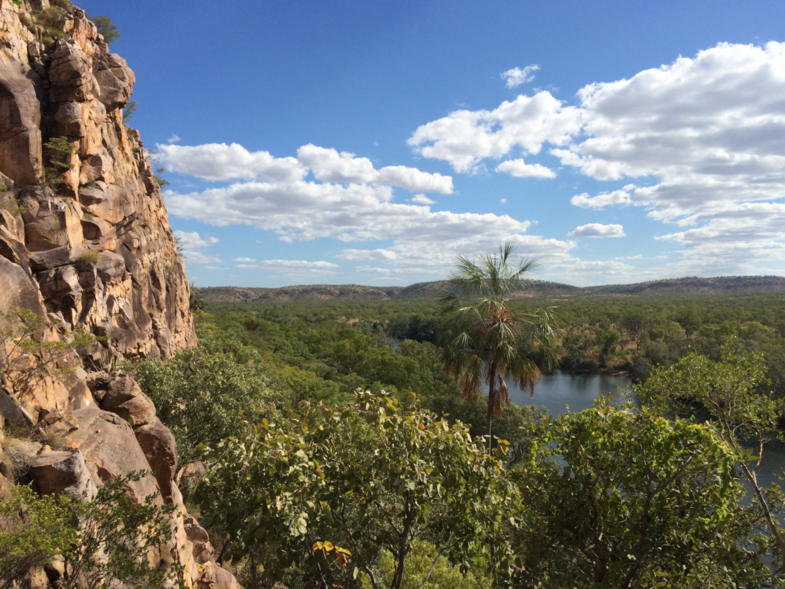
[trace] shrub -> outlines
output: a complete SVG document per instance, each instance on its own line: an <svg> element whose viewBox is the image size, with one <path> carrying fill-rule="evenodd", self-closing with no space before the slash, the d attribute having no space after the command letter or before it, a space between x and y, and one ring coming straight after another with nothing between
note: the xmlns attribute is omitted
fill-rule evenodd
<svg viewBox="0 0 785 589"><path fill-rule="evenodd" d="M376 589L401 587L398 573L391 585L383 585L373 569L385 549L394 556L394 568L405 575L407 559L416 538L426 537L438 547L427 564L437 561L436 554L469 569L472 549L484 550L490 559L485 570L504 565L509 556L506 532L502 524L514 513L519 494L506 479L504 444L488 455L481 440L472 440L465 425L451 424L427 410L401 408L396 400L384 394L377 396L359 392L354 403L331 407L303 402L294 419L280 428L266 421L238 438L228 438L203 451L210 468L197 493L205 524L222 526L234 546L230 553L237 558L260 554L267 583L283 580L290 586L302 576L322 589L351 582L353 577ZM428 565L411 570L421 576L415 583L427 581Z"/></svg>
<svg viewBox="0 0 785 589"><path fill-rule="evenodd" d="M72 168L71 159L71 155L76 152L77 148L71 140L63 136L52 138L47 142L43 146L44 157L49 165L44 167L44 171L47 184L51 186L57 186L62 183L61 174Z"/></svg>
<svg viewBox="0 0 785 589"><path fill-rule="evenodd" d="M29 15L23 13L19 15L19 19L22 24L29 30L34 33L36 32L35 24Z"/></svg>
<svg viewBox="0 0 785 589"><path fill-rule="evenodd" d="M46 341L45 336L51 326L47 319L26 309L18 309L7 314L0 312L0 340L3 344L0 348L0 375L4 381L3 385L13 396L30 384L32 380L44 373L59 360L63 359L77 350L91 347L102 340L78 327L69 333L61 335L58 341Z"/></svg>
<svg viewBox="0 0 785 589"><path fill-rule="evenodd" d="M65 13L64 9L58 6L51 6L35 15L35 20L38 25L42 27L45 33L45 37L49 36L49 39L44 39L51 43L54 40L64 36L63 26L65 17Z"/></svg>
<svg viewBox="0 0 785 589"><path fill-rule="evenodd" d="M154 403L159 417L176 437L181 464L186 464L195 458L197 444L214 444L227 437L237 435L249 424L257 424L266 418L272 421L277 415L277 406L282 398L268 389L264 381L251 366L238 365L230 355L210 353L202 349L191 349L180 352L165 365L154 359L143 360L132 366L137 382Z"/></svg>
<svg viewBox="0 0 785 589"><path fill-rule="evenodd" d="M104 37L104 41L107 45L111 45L116 40L121 37L118 27L114 25L109 17L104 15L99 15L91 18L91 19L98 29L98 33Z"/></svg>
<svg viewBox="0 0 785 589"><path fill-rule="evenodd" d="M462 574L459 568L438 555L438 548L431 543L418 539L413 543L412 550L406 557L406 568L400 585L401 589L420 589L422 580L428 573L430 567L435 563L426 583L422 587L422 589L490 589L491 585L490 579L480 576L476 576L472 571ZM381 555L378 566L381 585L385 587L392 587L396 562L391 552L384 550Z"/></svg>
<svg viewBox="0 0 785 589"><path fill-rule="evenodd" d="M129 101L126 106L123 110L123 119L126 124L129 120L130 121L137 109L137 105L136 101Z"/></svg>
<svg viewBox="0 0 785 589"><path fill-rule="evenodd" d="M97 265L99 258L99 254L96 252L91 250L87 250L79 254L75 259L75 266L81 271L86 271L93 268Z"/></svg>
<svg viewBox="0 0 785 589"><path fill-rule="evenodd" d="M528 512L513 536L519 561L522 587L768 587L761 577L766 576L765 560L747 549L756 544L755 517L740 503L746 493L738 477L734 455L710 426L679 419L669 421L645 407L639 410L630 403L614 407L606 396L590 410L562 415L539 428L543 436L533 448L532 460L526 461L510 475L517 480ZM555 459L549 465L545 457Z"/></svg>
<svg viewBox="0 0 785 589"><path fill-rule="evenodd" d="M192 312L198 311L202 311L205 305L204 296L201 290L196 285L192 284L190 286L190 298L189 305Z"/></svg>
<svg viewBox="0 0 785 589"><path fill-rule="evenodd" d="M156 173L154 177L160 188L162 188L170 184L169 181L165 179L162 175L165 170L163 167L155 168Z"/></svg>
<svg viewBox="0 0 785 589"><path fill-rule="evenodd" d="M184 587L178 567L160 568L149 565L149 552L164 544L171 535L171 514L178 508L174 505L159 507L157 495L151 495L137 505L125 494L127 483L140 480L144 473L131 473L106 483L99 488L95 498L87 501L72 500L65 496L37 496L29 486L15 486L10 501L0 505L0 589L13 588L29 568L50 563L56 557L62 557L63 572L56 586L61 589L93 588L115 586L114 581L125 587L141 588Z"/></svg>
<svg viewBox="0 0 785 589"><path fill-rule="evenodd" d="M30 568L47 564L56 556L66 551L68 547L76 542L78 532L73 520L68 499L59 500L52 496L38 497L29 486L16 486L8 503L0 503L0 589L6 589L14 586Z"/></svg>

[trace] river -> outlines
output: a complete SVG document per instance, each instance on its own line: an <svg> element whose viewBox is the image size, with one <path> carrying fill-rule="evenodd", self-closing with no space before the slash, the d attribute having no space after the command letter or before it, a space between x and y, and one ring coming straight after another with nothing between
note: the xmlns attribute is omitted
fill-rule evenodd
<svg viewBox="0 0 785 589"><path fill-rule="evenodd" d="M556 371L551 374L544 374L540 382L536 385L534 397L530 397L528 392L523 392L511 382L507 383L512 403L519 405L539 405L545 407L551 415L566 413L568 405L571 412L577 412L590 408L597 397L611 393L616 394L618 389L628 396L632 394L631 388L632 378L625 376L612 376L592 374L573 374L562 371ZM760 483L766 487L772 482L776 482L785 469L785 444L777 441L773 441L765 446L764 459L758 474Z"/></svg>

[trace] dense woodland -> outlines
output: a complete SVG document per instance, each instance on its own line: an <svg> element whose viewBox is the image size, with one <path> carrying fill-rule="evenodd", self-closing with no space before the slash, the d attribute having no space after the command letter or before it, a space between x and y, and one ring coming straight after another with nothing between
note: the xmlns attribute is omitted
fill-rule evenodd
<svg viewBox="0 0 785 589"><path fill-rule="evenodd" d="M693 351L718 360L722 343L734 335L746 350L764 352L773 389L785 394L785 293L760 293L730 296L687 295L660 297L577 297L573 299L524 299L519 302L524 309L548 307L553 309L560 332L557 342L560 369L576 371L629 370L638 381L646 380L654 366L668 366ZM408 383L380 373L376 355L386 355L394 350L381 351L406 340L432 344L436 342L439 318L436 300L431 299L374 302L244 303L208 303L200 328L203 345L209 347L217 345L223 350L242 354L264 351L263 357L275 364L307 370L330 382L340 382L343 375L364 378L358 386L369 386L378 381L392 390L407 389L407 384L424 395L428 394L419 381ZM365 371L361 365L369 352L372 356ZM357 354L348 365L347 353ZM341 341L339 352L331 343Z"/></svg>
<svg viewBox="0 0 785 589"><path fill-rule="evenodd" d="M150 359L129 366L178 440L181 464L203 459L211 467L202 483L184 489L190 506L220 542L220 558L248 587L269 587L280 581L290 587L365 586L416 589L442 587L749 587L780 586L785 552L779 519L784 499L777 488L758 488L754 462L784 413L785 295L770 293L728 297L586 298L570 301L522 300L523 308L550 307L558 321L557 358L562 370L632 370L638 383L636 393L652 410L600 400L594 410L553 418L537 407L510 407L493 422L494 444L489 454L484 445L486 399L466 404L455 381L445 375L438 335L442 324L435 301L385 301L377 303L204 303L196 293L200 349L184 351L166 366ZM757 491L761 501L747 499Z"/></svg>
<svg viewBox="0 0 785 589"><path fill-rule="evenodd" d="M461 257L456 263L464 275L450 285L484 293L473 302L435 298L446 282L382 289L355 286L276 289L215 289L218 297L240 296L244 303L210 302L194 287L191 299L200 346L180 351L171 359L102 360L98 350L110 339L76 329L54 342L48 318L20 308L4 312L2 382L10 392L52 373L68 375L65 356L89 358L88 367L132 374L145 393L126 398L162 421L175 437L179 471L176 481L188 511L210 531L189 527L219 564L235 573L245 588L270 589L727 588L785 587L785 493L758 480L758 470L769 443L783 436L785 417L785 280L778 277L696 278L584 289L544 281L506 288L531 267L507 265L508 243L481 268ZM0 472L9 482L0 502L0 589L33 586L20 581L34 569L59 589L185 587L182 566L166 561L174 521L185 513L170 494L167 505L158 492L133 501L127 488L151 473L135 471L73 496L61 493L39 495L20 447L74 449L62 439L24 421L2 424ZM507 406L507 381L535 387L540 370L632 374L637 403L603 396L590 410L554 416L535 406ZM63 15L74 8L68 0L40 1L19 21L50 49L63 34ZM43 143L50 189L71 165L74 147L65 135ZM92 19L107 44L120 35L106 16ZM75 268L92 272L101 256L90 250L74 258ZM346 300L307 301L302 295L331 298L337 289ZM158 167L150 180L161 187L167 183ZM131 100L120 117L127 123L136 107ZM48 409L40 424L64 418Z"/></svg>

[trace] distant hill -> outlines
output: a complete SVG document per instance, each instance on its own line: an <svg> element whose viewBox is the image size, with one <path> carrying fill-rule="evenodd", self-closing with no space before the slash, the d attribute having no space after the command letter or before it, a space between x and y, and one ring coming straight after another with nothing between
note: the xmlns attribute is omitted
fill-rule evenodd
<svg viewBox="0 0 785 589"><path fill-rule="evenodd" d="M776 276L738 276L707 278L692 277L661 280L632 284L581 287L545 281L532 281L515 296L537 298L561 298L585 296L652 296L687 295L725 295L764 292L785 292L785 278ZM406 299L410 300L434 298L447 286L446 280L413 284L406 287L379 287L356 285L308 285L277 288L223 287L209 287L201 289L207 302L268 302L273 303L329 301L377 301Z"/></svg>
<svg viewBox="0 0 785 589"><path fill-rule="evenodd" d="M708 278L690 277L675 279L670 279L624 285L614 285L587 287L580 290L590 294L635 295L721 295L742 294L760 292L785 292L785 278L777 276L733 276Z"/></svg>

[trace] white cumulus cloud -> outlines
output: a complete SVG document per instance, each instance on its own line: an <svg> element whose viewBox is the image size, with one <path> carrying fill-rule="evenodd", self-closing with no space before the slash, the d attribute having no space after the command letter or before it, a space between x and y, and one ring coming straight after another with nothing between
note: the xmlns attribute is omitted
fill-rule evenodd
<svg viewBox="0 0 785 589"><path fill-rule="evenodd" d="M221 263L223 261L217 256L211 255L204 253L204 250L219 242L218 238L212 237L202 238L198 232L186 232L181 230L177 230L173 232L183 253L184 258L190 263L209 264Z"/></svg>
<svg viewBox="0 0 785 589"><path fill-rule="evenodd" d="M592 223L580 226L568 233L568 237L573 238L585 237L596 238L621 237L625 237L623 226L619 224L610 224L606 225L597 223Z"/></svg>
<svg viewBox="0 0 785 589"><path fill-rule="evenodd" d="M399 256L393 251L382 249L369 250L355 249L344 249L338 257L348 260L355 261L390 261L394 260Z"/></svg>
<svg viewBox="0 0 785 589"><path fill-rule="evenodd" d="M414 203L428 205L435 204L435 202L423 194L417 194L410 200Z"/></svg>
<svg viewBox="0 0 785 589"><path fill-rule="evenodd" d="M507 88L514 88L518 86L529 82L534 79L534 72L540 69L539 65L529 65L521 69L517 67L513 68L502 73L501 78L505 80Z"/></svg>
<svg viewBox="0 0 785 589"><path fill-rule="evenodd" d="M506 172L513 176L523 178L531 177L538 178L556 178L556 172L540 164L526 164L522 158L504 161L496 167L495 171L500 172Z"/></svg>
<svg viewBox="0 0 785 589"><path fill-rule="evenodd" d="M531 222L517 220L507 215L431 211L429 207L389 202L393 196L389 187L349 184L322 184L301 181L288 184L249 182L185 194L166 191L165 196L169 213L175 216L220 226L245 224L277 233L282 241L309 240L320 238L333 238L347 243L369 241L390 240L390 247L366 249L348 248L339 253L339 258L351 261L377 261L414 274L444 276L458 255L474 256L496 250L500 242L509 240L518 245L522 254L540 257L544 262L570 259L569 251L576 245L572 242L525 234ZM241 265L251 268L269 267L269 263Z"/></svg>
<svg viewBox="0 0 785 589"><path fill-rule="evenodd" d="M298 161L304 166L310 169L316 179L326 182L357 183L372 183L380 185L401 187L411 192L435 192L449 194L453 191L452 178L441 174L424 172L416 168L401 166L389 166L376 170L370 159L356 156L352 153L344 152L309 144L298 148Z"/></svg>
<svg viewBox="0 0 785 589"><path fill-rule="evenodd" d="M538 154L545 142L555 145L566 145L580 130L580 111L576 107L566 106L546 91L542 91L531 97L521 95L512 101L506 101L492 111L483 110L477 111L461 110L451 113L447 116L419 127L406 142L418 153L424 157L446 160L457 172L468 172L477 166L482 159L502 157L518 146L528 154Z"/></svg>
<svg viewBox="0 0 785 589"><path fill-rule="evenodd" d="M289 260L279 259L272 259L270 260L263 260L253 265L247 264L239 264L235 267L242 268L265 269L327 269L338 268L339 266L330 262L322 261Z"/></svg>
<svg viewBox="0 0 785 589"><path fill-rule="evenodd" d="M211 181L222 181L240 179L261 179L269 181L291 182L302 178L307 171L296 159L291 157L279 158L274 157L267 151L250 152L240 144L213 143L194 146L165 145L157 144L158 153L155 159L172 171Z"/></svg>
<svg viewBox="0 0 785 589"><path fill-rule="evenodd" d="M601 209L610 205L627 205L632 203L632 196L631 191L635 189L635 185L628 185L622 189L605 193L601 193L593 197L587 193L583 193L573 196L570 201L572 205L584 208L588 208Z"/></svg>
<svg viewBox="0 0 785 589"><path fill-rule="evenodd" d="M571 204L586 208L634 205L645 207L649 218L684 228L659 237L682 245L683 268L696 273L753 272L756 262L785 261L784 238L778 227L785 227L785 217L777 205L785 195L785 43L771 42L762 45L720 44L668 64L644 70L626 79L588 84L578 92L575 105L564 104L545 91L503 102L493 110L460 110L416 128L408 143L421 156L445 160L460 172L471 172L489 158L497 159L517 153L538 153L543 147L562 164L598 181L636 181L620 189L574 195ZM510 172L500 163L496 170Z"/></svg>

